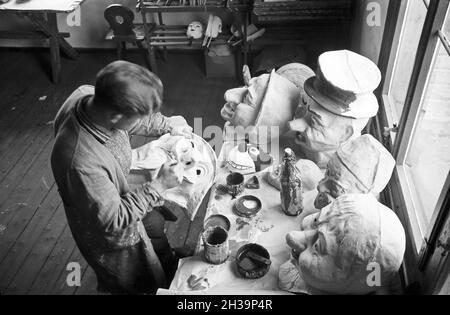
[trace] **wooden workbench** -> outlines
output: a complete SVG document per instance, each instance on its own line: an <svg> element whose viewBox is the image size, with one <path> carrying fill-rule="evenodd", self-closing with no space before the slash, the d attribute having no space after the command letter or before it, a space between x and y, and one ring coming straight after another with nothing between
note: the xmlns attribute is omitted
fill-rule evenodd
<svg viewBox="0 0 450 315"><path fill-rule="evenodd" d="M27 17L35 26L36 30L27 32L10 30L0 31L0 39L32 39L49 40L49 44L51 57L52 73L52 79L54 83L58 83L61 73L61 64L60 49L67 56L73 59L77 58L77 53L69 43L64 39L70 37L70 33L64 33L59 31L57 23L57 14L62 13L69 13L75 11L81 4L85 0L31 0L24 2L16 0L11 0L4 4L0 5L0 14L5 13L9 13Z"/></svg>

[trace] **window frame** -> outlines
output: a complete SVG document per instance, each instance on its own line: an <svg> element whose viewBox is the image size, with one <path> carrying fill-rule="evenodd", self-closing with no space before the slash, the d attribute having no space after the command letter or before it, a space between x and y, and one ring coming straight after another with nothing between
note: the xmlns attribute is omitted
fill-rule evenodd
<svg viewBox="0 0 450 315"><path fill-rule="evenodd" d="M450 56L449 45L441 29L445 24L445 20L450 4L450 0L422 0L428 11L419 43L415 61L401 117L397 117L393 102L389 95L392 80L406 18L409 1L417 0L401 0L389 2L388 14L378 64L383 75L383 79L376 93L379 99L380 105L379 114L375 118L372 130L391 152L396 160L396 165L392 179L382 195L385 202L397 213L405 228L408 238L407 250L401 275L406 285L417 280L422 280L418 274L419 268L423 269L427 260L433 251L431 247L436 245L431 241L439 225L439 221L447 210L442 208L442 199L450 185L450 175L448 176L430 222L426 227L421 223L408 182L406 171L404 164L410 146L412 142L422 102L430 75L439 42L440 40Z"/></svg>

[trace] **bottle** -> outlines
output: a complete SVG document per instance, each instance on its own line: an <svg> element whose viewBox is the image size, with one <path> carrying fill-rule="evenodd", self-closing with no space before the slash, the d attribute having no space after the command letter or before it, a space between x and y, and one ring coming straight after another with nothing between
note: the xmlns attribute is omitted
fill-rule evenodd
<svg viewBox="0 0 450 315"><path fill-rule="evenodd" d="M289 148L284 149L284 155L282 161L280 173L281 192L280 192L282 208L286 215L292 216L296 216L300 214L303 210L303 188L300 171L296 166L296 157L294 152Z"/></svg>

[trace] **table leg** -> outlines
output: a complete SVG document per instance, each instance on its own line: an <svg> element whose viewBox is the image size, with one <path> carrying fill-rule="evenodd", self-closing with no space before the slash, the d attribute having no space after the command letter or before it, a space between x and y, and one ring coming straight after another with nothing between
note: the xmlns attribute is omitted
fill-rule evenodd
<svg viewBox="0 0 450 315"><path fill-rule="evenodd" d="M50 32L50 39L49 37L50 44L50 48L52 68L52 78L54 83L58 83L60 77L61 71L61 67L60 44L60 40L56 17L56 13L47 13L47 22L49 26Z"/></svg>
<svg viewBox="0 0 450 315"><path fill-rule="evenodd" d="M59 45L61 50L68 58L73 59L77 59L78 55L78 53L64 38L60 37L58 37Z"/></svg>

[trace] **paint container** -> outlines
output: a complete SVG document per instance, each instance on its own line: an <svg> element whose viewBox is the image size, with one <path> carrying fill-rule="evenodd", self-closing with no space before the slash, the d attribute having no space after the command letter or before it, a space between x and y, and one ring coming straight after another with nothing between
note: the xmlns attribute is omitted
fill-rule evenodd
<svg viewBox="0 0 450 315"><path fill-rule="evenodd" d="M218 265L224 263L228 259L229 255L228 232L227 230L220 226L211 226L204 231L202 235L203 242L204 246L204 255L207 262Z"/></svg>
<svg viewBox="0 0 450 315"><path fill-rule="evenodd" d="M235 172L229 174L226 179L227 187L227 188L231 196L234 198L239 195L244 191L244 177L241 173Z"/></svg>

